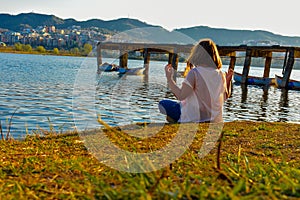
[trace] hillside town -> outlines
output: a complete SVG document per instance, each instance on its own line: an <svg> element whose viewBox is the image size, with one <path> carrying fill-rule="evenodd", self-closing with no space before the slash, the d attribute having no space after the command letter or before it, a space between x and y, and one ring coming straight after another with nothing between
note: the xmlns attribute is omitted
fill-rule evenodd
<svg viewBox="0 0 300 200"><path fill-rule="evenodd" d="M11 46L17 43L23 44L25 45L29 44L33 47L42 46L48 49L58 48L59 49L65 49L67 50L78 47L82 47L86 44L90 44L90 45L94 46L98 43L96 42L105 40L111 36L102 32L104 31L100 31L98 27L92 27L87 29L83 29L79 26L72 26L66 29L58 29L54 26L39 26L34 29L28 28L24 28L21 32L10 31L6 29L0 29L0 46Z"/></svg>

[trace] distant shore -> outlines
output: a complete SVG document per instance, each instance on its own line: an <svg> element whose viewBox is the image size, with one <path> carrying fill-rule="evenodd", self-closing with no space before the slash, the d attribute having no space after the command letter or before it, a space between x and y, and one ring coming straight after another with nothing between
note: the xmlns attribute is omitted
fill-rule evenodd
<svg viewBox="0 0 300 200"><path fill-rule="evenodd" d="M88 55L81 53L71 53L70 51L66 50L61 50L57 53L53 52L53 50L47 50L44 52L39 52L38 50L34 49L30 51L23 51L17 50L10 46L8 47L0 47L0 53L8 53L23 54L27 54L42 55L46 55L63 56L70 56L81 57L85 57Z"/></svg>

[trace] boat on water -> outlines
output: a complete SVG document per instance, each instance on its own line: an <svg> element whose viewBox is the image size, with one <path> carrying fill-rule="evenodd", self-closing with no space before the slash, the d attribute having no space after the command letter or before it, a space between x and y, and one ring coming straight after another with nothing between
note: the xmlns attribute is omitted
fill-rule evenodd
<svg viewBox="0 0 300 200"><path fill-rule="evenodd" d="M291 79L290 78L288 84L287 89L289 89L300 90L300 81L295 80ZM279 87L281 85L283 77L275 74L275 83L276 87Z"/></svg>
<svg viewBox="0 0 300 200"><path fill-rule="evenodd" d="M260 77L254 76L249 76L247 77L247 81L246 83L250 85L274 85L275 83L275 78ZM234 72L234 78L233 78L235 82L240 83L242 83L242 74L237 72Z"/></svg>
<svg viewBox="0 0 300 200"><path fill-rule="evenodd" d="M106 62L102 64L98 67L99 71L108 72L118 71L119 69L119 67L115 64L111 64Z"/></svg>
<svg viewBox="0 0 300 200"><path fill-rule="evenodd" d="M99 71L102 72L117 72L121 75L125 74L128 75L143 75L145 71L145 67L132 68L128 69L123 68L118 66L119 65L113 64L111 64L106 62L104 63L98 67Z"/></svg>
<svg viewBox="0 0 300 200"><path fill-rule="evenodd" d="M132 68L128 69L123 68L119 68L119 71L118 69L119 74L124 75L122 74L131 75L143 75L145 72L145 67L140 67L136 68Z"/></svg>

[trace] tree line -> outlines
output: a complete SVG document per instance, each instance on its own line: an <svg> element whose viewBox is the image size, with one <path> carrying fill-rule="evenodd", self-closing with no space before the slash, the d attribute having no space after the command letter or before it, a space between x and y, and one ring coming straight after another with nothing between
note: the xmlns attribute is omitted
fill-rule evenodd
<svg viewBox="0 0 300 200"><path fill-rule="evenodd" d="M1 47L1 49L0 50L8 52L12 52L29 53L45 54L62 55L81 56L87 56L92 52L93 48L91 44L86 44L82 47L76 47L72 48L69 50L54 48L52 50L48 50L43 46L38 46L34 48L29 44L26 44L16 43L12 46L8 47Z"/></svg>

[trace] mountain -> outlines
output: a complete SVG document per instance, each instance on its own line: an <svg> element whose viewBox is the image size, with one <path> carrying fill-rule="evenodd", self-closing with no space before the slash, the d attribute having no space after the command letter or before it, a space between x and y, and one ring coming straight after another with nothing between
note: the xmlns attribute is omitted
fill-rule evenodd
<svg viewBox="0 0 300 200"><path fill-rule="evenodd" d="M186 35L176 31L171 32L161 27L144 27L142 28L136 28L121 32L118 33L112 36L109 40L109 42L117 42L121 40L124 41L132 43L148 43L157 44L155 43L164 44L193 44L194 40Z"/></svg>
<svg viewBox="0 0 300 200"><path fill-rule="evenodd" d="M48 15L32 13L21 13L23 14L15 15L17 16L6 14L0 14L0 28L3 28L8 29L14 31L19 31L26 27L27 28L36 28L37 26L44 25L59 25L64 23L64 20L57 17L53 15Z"/></svg>
<svg viewBox="0 0 300 200"><path fill-rule="evenodd" d="M116 35L125 33L128 38L131 33L131 38L140 41L167 43L193 43L201 38L211 38L219 45L236 45L245 44L260 45L264 44L271 45L285 45L300 46L300 37L296 37L284 36L261 30L234 30L222 28L213 28L205 26L199 26L187 28L181 28L169 31L160 26L151 25L136 19L124 18L106 21L98 19L92 19L85 21L78 21L74 19L62 19L53 15L49 15L33 13L23 13L18 15L0 14L0 29L6 29L19 32L25 28L35 28L39 26L48 26L53 25L60 29L65 29L74 25L77 26L81 26L82 28L97 27L103 32Z"/></svg>
<svg viewBox="0 0 300 200"><path fill-rule="evenodd" d="M233 30L221 28L212 28L205 26L198 26L196 27L177 29L174 30L186 35L187 35L197 41L201 38L210 38L215 41L219 45L235 45L254 43L267 43L271 44L287 45L300 46L300 37L293 37L278 35L267 31L259 30L253 30L255 31L247 30Z"/></svg>
<svg viewBox="0 0 300 200"><path fill-rule="evenodd" d="M123 18L114 20L106 21L98 19L93 19L85 21L78 21L74 19L62 19L57 17L53 15L49 15L33 13L24 13L16 15L4 14L0 14L0 28L7 29L14 31L21 31L24 27L29 28L35 28L38 26L48 26L53 25L59 28L64 29L74 25L77 26L81 26L82 28L97 27L102 29L111 31L116 32L120 32L136 28L147 27L160 27L158 26L150 25L144 22L135 19Z"/></svg>

